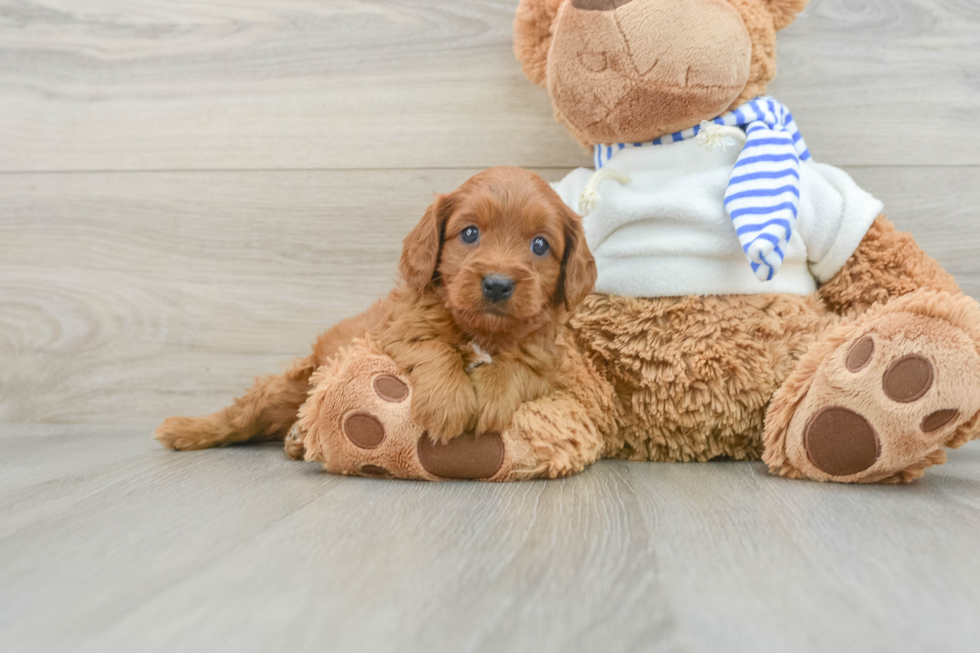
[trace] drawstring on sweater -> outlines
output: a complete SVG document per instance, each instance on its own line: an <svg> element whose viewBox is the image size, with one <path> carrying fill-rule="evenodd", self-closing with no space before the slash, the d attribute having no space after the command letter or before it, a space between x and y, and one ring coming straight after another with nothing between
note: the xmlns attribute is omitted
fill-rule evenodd
<svg viewBox="0 0 980 653"><path fill-rule="evenodd" d="M738 127L724 125L720 125L710 121L703 121L700 125L700 130L697 135L696 139L699 144L712 151L720 146L724 152L731 145L726 139L730 138L736 141L736 143L740 148L746 144L747 137L744 131Z"/></svg>
<svg viewBox="0 0 980 653"><path fill-rule="evenodd" d="M700 125L696 139L699 144L710 150L720 147L726 150L732 144L726 139L733 139L738 147L743 147L746 141L746 135L744 131L737 127L722 125L709 121L703 121ZM609 167L604 167L594 172L579 196L579 213L583 218L596 209L601 199L598 189L599 184L608 178L621 184L630 183L630 178L627 174Z"/></svg>
<svg viewBox="0 0 980 653"><path fill-rule="evenodd" d="M582 191L579 198L579 214L584 217L591 213L598 205L601 199L597 189L600 183L606 179L611 179L621 184L625 184L630 182L630 177L626 174L622 172L608 167L604 167L593 174L585 187Z"/></svg>

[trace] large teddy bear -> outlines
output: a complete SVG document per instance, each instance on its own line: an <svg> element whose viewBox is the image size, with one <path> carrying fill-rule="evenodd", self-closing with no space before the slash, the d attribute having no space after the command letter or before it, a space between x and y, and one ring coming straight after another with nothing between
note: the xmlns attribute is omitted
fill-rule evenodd
<svg viewBox="0 0 980 653"><path fill-rule="evenodd" d="M952 277L882 215L882 205L837 168L814 162L788 109L764 93L775 72L775 38L806 5L806 0L521 0L515 23L515 50L529 79L549 90L556 118L595 153L595 169L578 169L553 186L571 208L583 215L586 237L598 265L597 289L571 317L564 336L563 388L556 394L522 406L504 434L464 435L444 447L431 443L409 417L411 390L403 373L368 341L354 344L313 375L314 389L285 445L335 472L413 478L475 478L505 480L574 474L601 457L649 461L764 460L773 473L789 477L844 482L909 482L946 459L943 447L959 447L980 431L980 307L961 293Z"/></svg>

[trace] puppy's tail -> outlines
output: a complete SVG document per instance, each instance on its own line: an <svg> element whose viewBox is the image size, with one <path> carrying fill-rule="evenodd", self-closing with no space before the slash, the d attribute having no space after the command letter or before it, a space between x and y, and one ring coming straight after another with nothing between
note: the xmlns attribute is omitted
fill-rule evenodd
<svg viewBox="0 0 980 653"><path fill-rule="evenodd" d="M310 376L315 369L314 357L297 359L284 374L258 379L254 385L243 397L236 399L233 405L211 415L203 417L172 417L164 421L154 434L156 439L168 448L176 450L195 450L247 441L283 440L291 425L296 421L298 409L308 396Z"/></svg>

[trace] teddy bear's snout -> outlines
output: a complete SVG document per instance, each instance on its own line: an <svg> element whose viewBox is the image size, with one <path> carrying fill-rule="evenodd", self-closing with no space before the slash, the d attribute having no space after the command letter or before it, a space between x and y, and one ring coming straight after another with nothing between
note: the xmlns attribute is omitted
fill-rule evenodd
<svg viewBox="0 0 980 653"><path fill-rule="evenodd" d="M594 143L639 142L691 126L691 119L711 119L726 110L745 86L750 72L752 42L740 14L726 0L570 0L560 10L548 65L548 83L556 108L577 131Z"/></svg>

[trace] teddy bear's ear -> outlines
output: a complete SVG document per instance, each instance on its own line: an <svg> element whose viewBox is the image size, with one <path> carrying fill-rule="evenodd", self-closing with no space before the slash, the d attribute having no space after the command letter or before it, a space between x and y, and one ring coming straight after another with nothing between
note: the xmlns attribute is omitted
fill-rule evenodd
<svg viewBox="0 0 980 653"><path fill-rule="evenodd" d="M563 0L520 0L514 23L514 51L517 58L521 63L525 74L534 84L545 86L548 53L552 38L552 28L560 6Z"/></svg>
<svg viewBox="0 0 980 653"><path fill-rule="evenodd" d="M776 30L780 30L788 26L806 6L810 0L764 0L770 11L773 17Z"/></svg>

